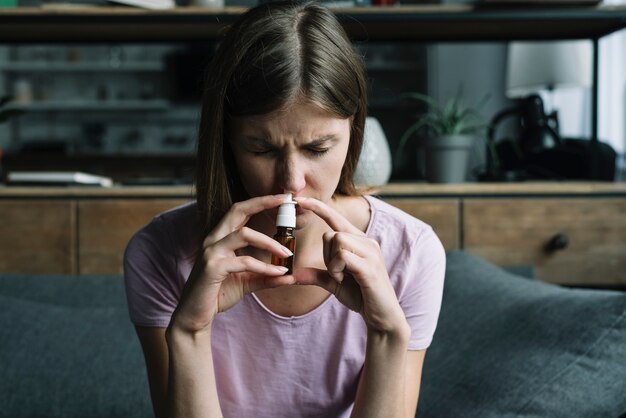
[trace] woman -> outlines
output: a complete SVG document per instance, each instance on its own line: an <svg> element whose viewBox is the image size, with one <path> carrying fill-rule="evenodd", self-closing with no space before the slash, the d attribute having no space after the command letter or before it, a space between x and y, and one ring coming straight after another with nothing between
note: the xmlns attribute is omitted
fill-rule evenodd
<svg viewBox="0 0 626 418"><path fill-rule="evenodd" d="M294 417L414 417L424 356L435 329L441 301L445 263L443 247L430 227L373 197L359 195L352 182L362 143L366 106L366 86L363 65L333 14L319 5L282 2L262 5L250 10L229 30L209 69L203 102L197 162L197 201L161 214L132 238L125 255L125 276L130 312L145 355L154 409L157 416ZM273 239L277 209L288 190L297 202L297 245L293 275L268 263L272 254L285 258L290 253Z"/></svg>

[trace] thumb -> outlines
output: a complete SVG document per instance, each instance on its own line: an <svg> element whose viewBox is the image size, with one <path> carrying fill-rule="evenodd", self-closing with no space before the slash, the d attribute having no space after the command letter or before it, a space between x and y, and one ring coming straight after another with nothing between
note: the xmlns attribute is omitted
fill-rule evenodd
<svg viewBox="0 0 626 418"><path fill-rule="evenodd" d="M314 268L306 267L304 268L296 268L293 275L297 283L301 285L315 285L323 288L331 293L335 290L338 282L330 276L326 270Z"/></svg>
<svg viewBox="0 0 626 418"><path fill-rule="evenodd" d="M287 285L291 285L296 283L294 276L290 275L272 276L268 276L255 273L244 274L245 290L246 294L269 288L273 288Z"/></svg>

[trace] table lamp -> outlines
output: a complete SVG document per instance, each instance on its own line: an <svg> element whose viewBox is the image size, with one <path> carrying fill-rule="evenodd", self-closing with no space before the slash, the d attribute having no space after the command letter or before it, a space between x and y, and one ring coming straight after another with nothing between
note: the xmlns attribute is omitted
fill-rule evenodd
<svg viewBox="0 0 626 418"><path fill-rule="evenodd" d="M520 104L526 117L525 126L530 127L536 126L537 137L530 140L530 147L550 147L555 145L555 141L550 140L549 136L540 138L543 127L547 125L553 129L552 137L560 135L557 111L554 107L554 91L570 88L583 88L592 86L592 45L590 41L560 41L556 42L510 42L507 60L506 89L506 96L512 99L521 99ZM542 97L547 98L549 102L545 111Z"/></svg>
<svg viewBox="0 0 626 418"><path fill-rule="evenodd" d="M497 125L504 119L514 115L519 121L520 136L519 143L524 153L534 152L555 147L559 140L559 125L557 113L553 108L553 91L558 88L591 86L591 43L583 41L567 42L510 42L508 51L506 75L506 97L518 100L514 108L505 110L496 115L492 121L491 126ZM547 113L544 107L544 101L539 93L547 93L550 101ZM488 134L493 137L493 129Z"/></svg>
<svg viewBox="0 0 626 418"><path fill-rule="evenodd" d="M510 98L520 98L543 90L552 91L557 88L584 87L590 87L592 83L592 45L590 41L561 41L557 42L510 42L507 62L506 95Z"/></svg>
<svg viewBox="0 0 626 418"><path fill-rule="evenodd" d="M550 177L562 171L555 160L561 159L553 156L565 151L559 132L559 123L556 111L553 107L553 92L558 89L591 87L592 83L592 43L588 41L561 41L557 42L510 42L508 51L506 75L506 97L517 100L514 107L502 111L495 115L490 124L487 135L488 144L487 163L487 173L495 173L498 168L494 166L494 158L500 160L502 168L512 170L522 169L536 176ZM496 140L495 131L502 121L512 117L516 119L519 137L512 142ZM545 110L542 96L549 99L548 111Z"/></svg>

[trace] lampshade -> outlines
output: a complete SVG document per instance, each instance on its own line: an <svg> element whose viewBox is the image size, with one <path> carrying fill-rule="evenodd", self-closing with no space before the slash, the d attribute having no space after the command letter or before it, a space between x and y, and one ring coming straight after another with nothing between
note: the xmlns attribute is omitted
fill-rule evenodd
<svg viewBox="0 0 626 418"><path fill-rule="evenodd" d="M592 82L592 46L590 41L560 41L558 42L510 42L509 47L507 65L506 93L508 98L516 98L523 97L541 90L549 90L566 87L589 87Z"/></svg>

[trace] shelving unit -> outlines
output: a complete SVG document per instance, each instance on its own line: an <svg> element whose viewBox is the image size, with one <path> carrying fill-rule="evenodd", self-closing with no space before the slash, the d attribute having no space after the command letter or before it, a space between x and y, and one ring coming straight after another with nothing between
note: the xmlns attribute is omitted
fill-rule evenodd
<svg viewBox="0 0 626 418"><path fill-rule="evenodd" d="M77 62L71 63L36 62L16 62L0 63L0 72L26 73L49 72L157 72L165 70L162 62L143 62L125 63L116 68L107 63Z"/></svg>
<svg viewBox="0 0 626 418"><path fill-rule="evenodd" d="M79 154L98 152L107 156L106 164L99 165L98 170L116 166L110 163L112 156L127 153L134 156L161 154L166 158L173 153L186 153L192 155L199 115L199 100L182 102L170 94L179 87L168 83L187 78L172 73L172 57L155 59L155 53L130 53L119 50L125 48L126 42L106 43L75 43L67 45L54 43L13 43L8 46L7 60L3 60L0 50L0 81L8 92L15 93L15 81L26 80L33 91L24 99L17 101L9 107L21 111L21 116L11 122L11 145L4 154L22 153L21 158L10 158L4 169L20 170L20 166L34 167L29 154L47 146L45 141L56 142L56 147L64 147L69 159L55 159L55 164L64 166L87 161ZM410 123L415 110L397 99L403 91L421 91L426 79L425 46L406 44L399 46L388 42L356 43L364 57L370 80L370 113L390 128L387 133L393 139L399 137L403 128ZM142 99L115 84L115 80L133 76L137 85L148 77L163 80L153 97ZM181 134L162 139L162 135L171 125L186 126L188 140L183 151L175 150ZM142 138L125 148L124 137L137 138L133 131L141 131L150 126L161 128L151 134L141 134ZM52 88L55 80L68 80L66 87L73 89L73 93L57 87ZM116 59L114 63L109 62L110 48L115 48ZM170 44L184 50L189 43ZM104 175L120 179L115 173L99 172ZM158 48L161 43L151 43L145 45ZM48 128L35 131L36 126L47 126ZM98 88L106 88L102 98ZM183 57L184 66L189 67L187 59ZM117 97L120 91L125 95L124 99ZM173 172L164 168L164 176ZM80 82L85 88L75 88ZM132 91L133 83L126 83ZM110 126L118 126L114 133ZM93 81L84 85L87 78ZM85 167L93 169L93 164Z"/></svg>
<svg viewBox="0 0 626 418"><path fill-rule="evenodd" d="M626 5L604 5L587 7L535 8L482 8L471 5L404 5L388 7L362 7L333 9L352 38L370 41L382 40L423 41L480 41L550 39L597 39L625 27L626 23ZM6 9L0 11L0 42L24 42L179 41L203 41L215 38L246 9L239 7L229 7L218 9L187 7L156 11L124 7L54 6L55 7Z"/></svg>
<svg viewBox="0 0 626 418"><path fill-rule="evenodd" d="M95 166L82 156L86 153L145 155L161 153L166 159L179 146L184 149L178 153L192 154L196 113L193 106L174 103L169 99L166 84L168 54L177 52L178 46L170 44L136 45L125 43L91 44L34 44L26 43L3 46L0 50L0 89L14 95L15 99L7 108L19 111L19 116L11 119L7 136L11 139L0 144L8 155L19 154L21 158L9 158L5 165L4 176L10 167L17 171L29 164L31 155L53 150L70 159L55 158L56 165L49 169L64 170L67 164L75 166L78 160L86 164L75 169L86 170ZM118 171L121 166L113 164L108 157L98 168L115 167ZM163 164L164 172L172 173Z"/></svg>
<svg viewBox="0 0 626 418"><path fill-rule="evenodd" d="M75 112L112 111L153 111L157 110L162 111L169 109L170 103L166 100L150 99L152 100L126 100L104 101L71 100L65 101L51 101L35 102L24 104L19 104L8 106L8 108L15 109L25 112L53 112L57 111L62 112Z"/></svg>
<svg viewBox="0 0 626 418"><path fill-rule="evenodd" d="M411 43L534 40L590 39L596 44L601 37L626 27L626 5L577 7L501 8L482 8L472 5L404 5L389 7L358 7L333 9L354 42L370 44L380 42L396 45ZM156 11L125 7L64 6L57 5L40 8L0 9L0 44L17 45L32 43L54 44L73 43L165 42L206 43L216 39L247 9L238 7L215 9L187 7ZM403 107L396 99L399 91L420 90L427 70L411 63L387 57L383 61L372 60L366 64L371 77L377 80L370 106L372 113L396 116ZM79 117L91 111L101 111L116 115L126 112L165 111L169 104L157 102L150 102L140 105L120 100L116 102L87 102L77 105L55 102L25 107L26 113L56 114L55 119L70 111ZM112 75L128 72L162 72L161 63L150 62L146 64L133 64L107 69ZM96 63L82 63L76 67L69 64L50 65L46 73L105 71ZM7 71L26 73L45 72L35 61L2 67ZM411 73L415 73L411 86L401 89L392 83L401 77L411 78ZM592 133L597 133L596 111L592 123ZM401 123L390 123L391 129L401 130ZM597 87L597 47L595 61L595 83ZM592 107L596 109L597 91L593 96ZM396 131L387 134L393 138L399 136ZM391 84L385 85L385 75ZM407 115L413 110L404 108Z"/></svg>

